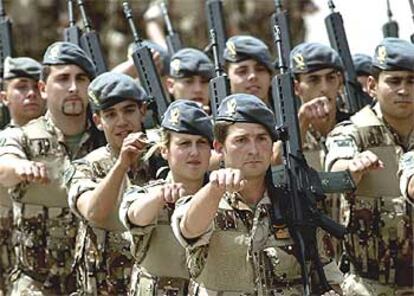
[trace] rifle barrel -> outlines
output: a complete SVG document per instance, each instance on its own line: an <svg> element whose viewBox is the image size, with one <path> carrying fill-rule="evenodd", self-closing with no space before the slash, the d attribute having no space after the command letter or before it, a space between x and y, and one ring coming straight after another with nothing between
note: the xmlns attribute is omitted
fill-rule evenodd
<svg viewBox="0 0 414 296"><path fill-rule="evenodd" d="M81 17L84 23L85 30L88 31L88 32L92 30L92 28L89 20L86 13L83 0L78 0L78 5L81 15Z"/></svg>
<svg viewBox="0 0 414 296"><path fill-rule="evenodd" d="M137 30L133 20L132 10L129 5L130 4L126 1L124 1L123 4L123 11L126 18L132 34L133 36L134 42L139 44L143 41L142 40Z"/></svg>
<svg viewBox="0 0 414 296"><path fill-rule="evenodd" d="M171 21L169 17L167 8L165 2L161 2L163 3L160 3L160 6L164 19L167 30L170 35L174 34L174 29L173 29Z"/></svg>

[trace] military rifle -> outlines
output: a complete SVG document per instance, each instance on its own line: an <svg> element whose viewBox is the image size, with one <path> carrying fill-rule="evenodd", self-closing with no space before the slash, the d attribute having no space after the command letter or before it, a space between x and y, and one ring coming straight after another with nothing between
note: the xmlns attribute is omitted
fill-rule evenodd
<svg viewBox="0 0 414 296"><path fill-rule="evenodd" d="M105 61L102 51L101 45L98 33L92 29L91 25L86 13L83 0L78 0L78 5L80 12L84 25L84 31L80 38L80 45L94 63L96 67L96 71L98 75L103 73L107 71L107 67Z"/></svg>
<svg viewBox="0 0 414 296"><path fill-rule="evenodd" d="M291 42L290 38L289 29L288 15L286 10L283 10L282 4L282 0L274 0L275 6L275 14L274 12L271 18L271 28L274 28L275 25L279 26L280 30L280 33L283 35L281 39L285 41L282 44L282 51L283 57L285 61L289 61L289 56L291 49Z"/></svg>
<svg viewBox="0 0 414 296"><path fill-rule="evenodd" d="M410 7L412 15L412 18L414 22L414 4L413 0L408 0L409 2ZM411 42L414 43L414 35L413 33L410 37Z"/></svg>
<svg viewBox="0 0 414 296"><path fill-rule="evenodd" d="M335 7L332 0L328 0L328 5L331 11L331 12L325 19L325 23L329 39L331 46L340 56L345 69L345 103L349 113L353 114L364 107L366 105L370 104L371 100L370 96L363 91L361 86L357 79L357 75L355 69L350 51L345 31L342 17L340 13L334 11Z"/></svg>
<svg viewBox="0 0 414 296"><path fill-rule="evenodd" d="M390 6L390 1L388 0L386 1L387 5L387 12L388 22L383 25L382 29L384 38L389 37L399 37L399 27L397 22L391 19L393 15Z"/></svg>
<svg viewBox="0 0 414 296"><path fill-rule="evenodd" d="M132 55L134 64L138 72L140 81L150 99L150 108L153 109L158 118L158 122L161 123L163 114L164 114L169 104L169 100L165 94L164 90L149 48L143 44L141 37L139 35L134 23L133 18L132 11L127 1L123 1L123 10L132 34L136 48Z"/></svg>
<svg viewBox="0 0 414 296"><path fill-rule="evenodd" d="M169 17L167 8L165 3L164 2L160 4L160 6L164 20L167 30L167 32L166 41L169 53L172 55L182 48L182 45L179 34L174 30L171 21Z"/></svg>
<svg viewBox="0 0 414 296"><path fill-rule="evenodd" d="M208 30L208 32L213 29L217 38L218 56L220 64L223 65L224 61L223 55L226 44L227 36L225 28L225 24L223 14L223 5L221 0L207 0L205 5Z"/></svg>
<svg viewBox="0 0 414 296"><path fill-rule="evenodd" d="M64 29L64 41L76 44L76 45L80 46L80 41L81 31L79 27L76 24L73 11L73 0L67 0L68 8L68 13L69 25L68 27Z"/></svg>
<svg viewBox="0 0 414 296"><path fill-rule="evenodd" d="M310 295L310 282L307 267L305 261L310 260L315 268L319 279L319 286L321 291L327 291L331 289L326 279L321 261L318 253L316 237L316 228L320 227L337 238L343 238L346 232L345 227L333 221L317 209L317 201L323 200L326 192L338 192L353 191L355 187L349 172L330 173L320 174L308 165L302 150L301 136L298 117L298 100L294 94L294 90L292 73L287 67L283 57L281 34L278 26L274 26L273 33L279 58L278 67L281 73L272 79L272 88L277 126L276 130L279 138L283 143L284 164L282 171L277 167L271 167L272 179L277 194L271 194L272 208L272 224L275 230L281 225L287 224L289 232L298 249L298 257L301 267L304 289L304 295ZM341 185L337 188L326 188L327 183L334 185Z"/></svg>
<svg viewBox="0 0 414 296"><path fill-rule="evenodd" d="M12 32L10 19L7 16L4 9L3 2L4 1L0 0L0 78L3 79L4 67L4 61L7 56L12 56L13 52Z"/></svg>
<svg viewBox="0 0 414 296"><path fill-rule="evenodd" d="M230 84L229 80L220 63L217 36L214 30L215 29L211 29L209 33L210 33L210 43L212 47L215 72L216 77L212 78L209 82L209 88L210 102L213 118L216 118L217 110L222 100L230 94Z"/></svg>

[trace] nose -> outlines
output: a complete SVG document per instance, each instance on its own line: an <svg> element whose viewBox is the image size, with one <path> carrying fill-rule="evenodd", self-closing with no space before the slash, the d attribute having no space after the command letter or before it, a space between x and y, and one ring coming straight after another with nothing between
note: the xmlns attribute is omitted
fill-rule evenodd
<svg viewBox="0 0 414 296"><path fill-rule="evenodd" d="M199 151L198 146L196 142L192 143L190 151L190 155L191 155L195 156L199 154Z"/></svg>
<svg viewBox="0 0 414 296"><path fill-rule="evenodd" d="M69 92L73 93L77 93L78 89L78 85L76 79L74 78L72 78L69 83L70 84L69 87Z"/></svg>
<svg viewBox="0 0 414 296"><path fill-rule="evenodd" d="M37 88L33 87L29 89L26 96L28 99L33 100L37 99L37 98L39 95Z"/></svg>
<svg viewBox="0 0 414 296"><path fill-rule="evenodd" d="M259 150L258 151L258 146L256 141L254 140L250 140L249 143L249 149L248 151L250 155L257 155Z"/></svg>
<svg viewBox="0 0 414 296"><path fill-rule="evenodd" d="M248 76L248 80L255 80L257 78L257 74L255 70L253 68L251 71L250 69Z"/></svg>

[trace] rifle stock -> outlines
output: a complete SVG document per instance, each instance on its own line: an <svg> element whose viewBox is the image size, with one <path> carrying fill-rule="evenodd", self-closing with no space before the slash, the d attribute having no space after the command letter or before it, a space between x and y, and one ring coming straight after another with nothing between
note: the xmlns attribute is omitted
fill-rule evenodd
<svg viewBox="0 0 414 296"><path fill-rule="evenodd" d="M316 238L316 228L320 227L338 238L343 238L346 231L344 227L331 220L317 209L317 201L325 199L324 190L329 189L323 186L320 175L308 165L302 150L302 143L298 115L298 100L295 96L292 74L283 58L281 33L278 26L274 26L273 33L279 59L279 66L280 74L275 76L272 81L272 89L274 101L274 108L278 125L277 132L283 143L284 166L282 170L278 167L271 167L272 181L281 196L270 196L274 213L282 213L284 220L289 227L289 231L299 250L298 259L301 265L304 290L304 295L310 295L310 282L305 260L311 260L315 267L318 275L320 290L325 291L330 290L318 252ZM339 177L348 176L348 179L343 183L348 185L343 187L348 189L350 185L354 190L354 185L348 172ZM271 224L277 229L278 219L274 219ZM337 181L338 175L332 177ZM330 177L325 175L324 178Z"/></svg>
<svg viewBox="0 0 414 296"><path fill-rule="evenodd" d="M169 104L169 100L165 94L162 84L152 57L151 51L147 46L143 45L142 41L135 26L133 19L132 11L127 1L123 1L123 10L136 45L136 49L133 53L132 56L134 64L138 72L140 81L151 101L150 106L157 115L158 122L161 123L163 114L164 114Z"/></svg>
<svg viewBox="0 0 414 296"><path fill-rule="evenodd" d="M104 58L98 33L92 29L91 25L86 13L83 0L78 0L78 5L80 12L84 25L84 31L80 38L80 45L82 48L92 60L96 67L96 71L98 75L103 73L107 71L106 63Z"/></svg>

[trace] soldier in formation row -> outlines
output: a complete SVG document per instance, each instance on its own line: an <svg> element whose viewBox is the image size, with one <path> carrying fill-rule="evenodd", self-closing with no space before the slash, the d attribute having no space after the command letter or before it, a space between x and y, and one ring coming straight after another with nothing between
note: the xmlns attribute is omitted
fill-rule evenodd
<svg viewBox="0 0 414 296"><path fill-rule="evenodd" d="M0 134L0 295L213 295L228 296L251 295L303 295L303 282L297 244L285 224L274 231L272 202L280 197L272 182L270 167L283 163L283 151L276 128L276 117L271 89L271 80L276 71L267 45L253 36L239 35L228 38L223 56L232 91L221 103L216 114L211 114L208 82L214 75L214 65L206 53L194 48L184 48L171 55L152 45L153 58L165 87L172 99L156 131L146 128L148 95L138 83L131 59L112 70L96 77L94 63L79 46L66 42L57 42L47 47L41 64L27 57L6 59L1 99L9 109L12 121ZM373 57L355 55L355 62L362 86L373 98L372 104L353 114L346 113L343 106L345 72L340 57L333 49L318 43L301 43L291 51L289 64L296 98L300 104L297 116L306 159L316 170L337 171L349 170L356 185L356 192L330 196L316 206L330 217L346 226L348 231L344 241L334 241L328 233L318 229L317 236L320 257L331 290L320 292L318 276L310 276L314 295L414 295L413 219L414 173L414 45L399 38L386 38L377 46ZM105 140L92 131L94 126L103 133ZM308 264L309 274L315 275L315 266Z"/></svg>

